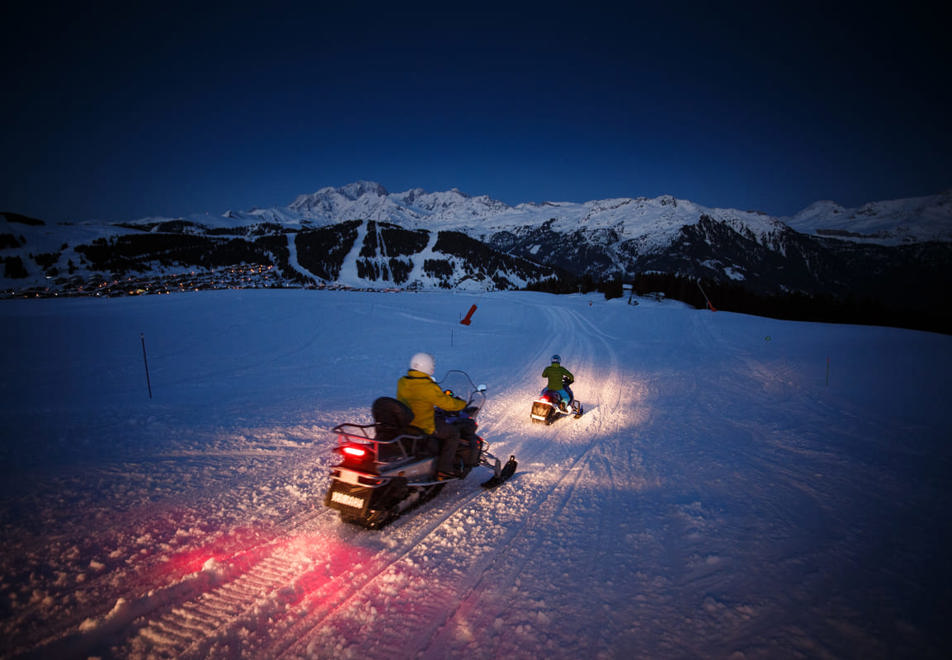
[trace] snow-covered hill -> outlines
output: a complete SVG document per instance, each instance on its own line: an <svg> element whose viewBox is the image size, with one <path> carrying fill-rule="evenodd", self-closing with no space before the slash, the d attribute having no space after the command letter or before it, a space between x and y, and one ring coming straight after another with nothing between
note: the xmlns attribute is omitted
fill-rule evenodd
<svg viewBox="0 0 952 660"><path fill-rule="evenodd" d="M357 218L394 223L405 227L435 229L457 229L486 240L494 233L542 224L554 218L553 229L567 234L577 230L613 229L623 241L631 239L660 244L668 240L683 226L695 224L701 214L730 224L740 231L763 237L775 236L783 223L802 233L829 236L888 245L933 240L952 241L952 191L928 197L868 203L857 209L846 209L832 202L817 202L790 218L774 218L760 212L710 208L671 196L594 200L581 203L560 201L525 203L512 207L486 196L472 197L457 190L430 193L417 189L391 194L379 183L362 181L337 188L327 187L299 197L287 207L226 214L227 221L333 224ZM207 222L207 218L195 217L195 222Z"/></svg>
<svg viewBox="0 0 952 660"><path fill-rule="evenodd" d="M10 214L0 215L0 282L4 296L101 295L233 287L328 287L493 290L533 287L575 291L585 282L633 280L646 273L710 283L730 291L721 301L727 308L762 311L733 304L792 295L834 301L834 305L880 310L879 322L899 323L914 316L914 327L947 328L952 282L952 192L927 198L872 203L851 211L821 201L786 221L753 211L714 209L671 197L532 203L512 207L485 196L471 197L457 190L430 193L417 189L392 194L374 182L358 182L301 196L287 207L181 218L147 218L111 226L92 222L54 226Z"/></svg>
<svg viewBox="0 0 952 660"><path fill-rule="evenodd" d="M952 422L947 414L952 337L897 329L784 322L643 299L637 307L597 297L527 293L379 293L288 290L204 292L169 296L0 301L3 347L0 386L0 657L534 658L847 658L943 658L948 648ZM479 430L498 455L516 454L521 466L512 481L490 493L479 488L479 472L378 533L346 526L321 503L334 456L332 426L343 421L369 421L372 398L391 394L411 355L421 349L435 354L438 371L462 367L490 389ZM541 370L555 351L578 378L574 389L588 412L547 427L529 423L529 402L542 385ZM473 303L479 306L469 327L457 321Z"/></svg>
<svg viewBox="0 0 952 660"><path fill-rule="evenodd" d="M952 189L941 194L924 197L869 203L857 208L848 209L830 201L817 202L790 218L783 218L784 222L799 232L883 245L892 245L952 240Z"/></svg>
<svg viewBox="0 0 952 660"><path fill-rule="evenodd" d="M392 194L377 182L359 181L338 188L326 187L310 194L301 194L286 207L257 208L246 211L231 210L219 215L205 213L176 218L154 217L130 220L119 227L91 221L57 225L55 231L69 240L73 228L85 227L87 236L91 227L107 226L106 233L112 234L129 225L155 227L162 223L182 221L210 229L231 229L265 223L291 227L330 225L356 219L393 223L410 229L460 230L486 241L493 233L539 225L554 219L553 229L566 233L578 230L616 230L622 240L663 243L685 225L695 224L701 214L732 225L738 230L758 237L776 235L783 224L799 232L886 245L937 240L952 241L952 191L925 197L867 203L859 208L847 209L831 201L819 201L791 217L774 218L758 211L712 208L670 196L608 199L583 202L552 201L520 204L513 207L484 195L474 197L457 190L430 193L418 188Z"/></svg>

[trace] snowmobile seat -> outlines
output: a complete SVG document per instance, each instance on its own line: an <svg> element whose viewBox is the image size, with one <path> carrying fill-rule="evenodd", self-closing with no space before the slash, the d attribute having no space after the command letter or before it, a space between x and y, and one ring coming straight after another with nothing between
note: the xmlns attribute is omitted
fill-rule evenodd
<svg viewBox="0 0 952 660"><path fill-rule="evenodd" d="M438 447L436 439L426 434L423 430L411 425L413 414L410 408L397 399L389 397L379 397L373 402L371 411L375 424L375 439L379 442L387 442L401 436L407 436L398 441L408 455L423 455L428 456L438 454ZM402 453L396 444L378 444L378 458L382 461L389 461L402 457Z"/></svg>

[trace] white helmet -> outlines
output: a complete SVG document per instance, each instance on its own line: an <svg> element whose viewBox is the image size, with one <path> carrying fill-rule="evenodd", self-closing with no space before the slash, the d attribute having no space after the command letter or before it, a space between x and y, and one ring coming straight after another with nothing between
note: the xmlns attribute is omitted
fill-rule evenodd
<svg viewBox="0 0 952 660"><path fill-rule="evenodd" d="M432 377L435 370L435 364L434 359L431 354L421 352L413 355L410 361L410 369L422 372Z"/></svg>

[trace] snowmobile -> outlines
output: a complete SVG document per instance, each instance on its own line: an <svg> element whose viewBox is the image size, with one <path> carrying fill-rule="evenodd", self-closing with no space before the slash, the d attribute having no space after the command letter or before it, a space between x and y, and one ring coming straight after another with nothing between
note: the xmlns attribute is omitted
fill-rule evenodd
<svg viewBox="0 0 952 660"><path fill-rule="evenodd" d="M583 415L583 405L574 398L567 402L563 402L559 391L544 388L538 398L533 401L530 417L534 424L542 422L548 425L552 423L561 416L571 413L576 420ZM563 387L570 384L567 378L563 376Z"/></svg>
<svg viewBox="0 0 952 660"><path fill-rule="evenodd" d="M446 422L468 427L472 432L463 432L456 455L458 477L441 480L436 477L440 440L410 425L414 413L396 398L380 397L373 402L371 410L374 422L370 424L342 423L332 429L338 435L336 451L340 456L340 463L331 469L330 482L324 501L325 505L340 512L341 520L376 530L393 521L405 511L436 496L448 482L464 479L474 467L484 466L492 470L492 476L480 485L488 489L498 486L514 474L518 463L512 455L505 464L488 451L489 444L476 433L476 417L486 398L486 385L475 386L465 371L451 370L439 383L444 390L468 401L464 410L453 412L437 411Z"/></svg>

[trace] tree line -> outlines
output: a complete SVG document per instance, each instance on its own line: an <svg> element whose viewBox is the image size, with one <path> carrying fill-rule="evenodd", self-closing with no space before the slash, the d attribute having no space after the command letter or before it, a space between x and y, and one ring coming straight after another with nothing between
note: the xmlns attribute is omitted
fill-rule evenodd
<svg viewBox="0 0 952 660"><path fill-rule="evenodd" d="M889 300L859 295L836 296L829 294L810 294L795 291L770 294L754 293L741 282L707 280L670 273L641 273L629 279L633 293L638 295L661 294L665 297L683 302L699 309L707 308L709 299L713 309L787 320L890 326L952 334L952 308L937 300L933 309L926 311L904 307L901 300ZM531 290L562 294L599 292L608 300L626 295L622 275L614 275L606 279L596 279L590 275L576 276L566 273L561 274L539 281L527 287Z"/></svg>

